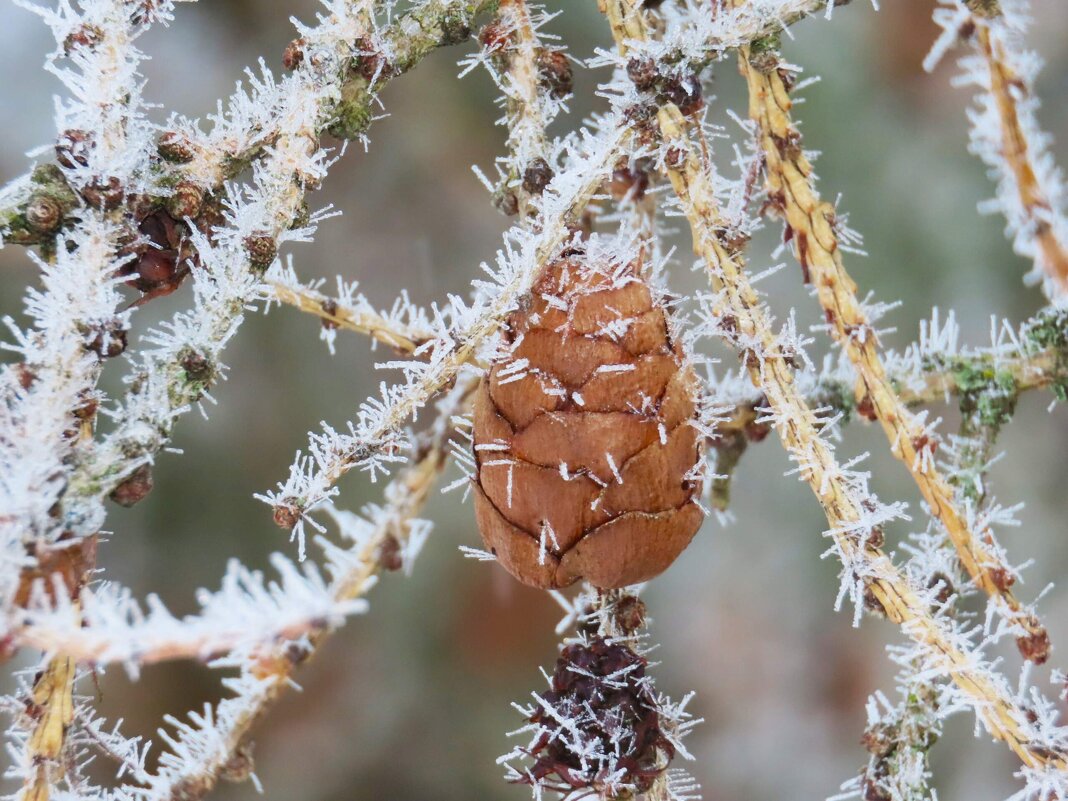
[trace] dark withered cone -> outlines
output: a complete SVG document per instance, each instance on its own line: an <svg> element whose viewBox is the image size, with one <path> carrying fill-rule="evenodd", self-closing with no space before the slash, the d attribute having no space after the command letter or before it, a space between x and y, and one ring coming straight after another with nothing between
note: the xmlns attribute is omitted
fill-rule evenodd
<svg viewBox="0 0 1068 801"><path fill-rule="evenodd" d="M485 542L505 569L524 583L541 588L560 588L584 578L599 588L621 587L650 579L665 570L688 545L704 517L697 501L701 483L691 474L700 457L698 434L693 426L695 377L636 263L591 265L581 253L548 265L525 304L508 321L509 352L494 363L478 389L473 417L476 463L475 502L478 525Z"/></svg>

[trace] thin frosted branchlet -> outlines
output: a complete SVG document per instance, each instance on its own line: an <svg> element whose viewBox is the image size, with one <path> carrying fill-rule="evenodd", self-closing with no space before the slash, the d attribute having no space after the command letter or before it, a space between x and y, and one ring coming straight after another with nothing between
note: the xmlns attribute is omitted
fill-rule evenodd
<svg viewBox="0 0 1068 801"><path fill-rule="evenodd" d="M1040 103L1033 91L1034 80L1042 64L1040 57L1024 45L1030 16L1028 0L998 0L988 3L942 0L933 17L943 30L923 65L931 71L946 52L962 39L970 43L972 50L960 58L961 73L953 83L977 88L974 104L968 111L970 130L969 150L983 160L997 186L996 197L980 205L981 212L1003 214L1016 253L1034 264L1027 277L1030 282L1040 282L1049 299L1062 305L1068 293L1068 202L1063 173L1056 165L1049 148L1051 139L1039 126L1036 114Z"/></svg>
<svg viewBox="0 0 1068 801"><path fill-rule="evenodd" d="M546 134L547 126L564 110L571 94L572 66L563 47L544 45L545 39L556 39L540 31L554 16L539 8L528 6L526 0L505 0L499 4L497 16L479 32L480 51L461 60L461 77L479 65L485 66L503 96L497 101L505 108L505 115L497 122L508 129L507 155L497 159L497 185L489 184L497 207L507 215L519 214L523 220L532 212L531 196L541 194L559 166L555 158L560 155L560 144Z"/></svg>
<svg viewBox="0 0 1068 801"><path fill-rule="evenodd" d="M293 682L293 674L331 632L330 621L319 620L302 632L289 631L271 642L265 641L226 653L211 664L219 668L238 668L238 676L223 681L232 696L189 715L187 721L167 716L168 729L158 732L164 747L156 773L136 776L136 782L114 791L113 801L170 801L175 797L196 799L208 794L220 778L247 779L252 770L249 730ZM469 381L460 383L440 403L438 422L418 438L412 461L385 489L383 503L367 505L359 514L324 506L339 532L338 540L320 536L315 541L325 555L323 573L330 578L325 587L319 579L303 584L303 576L319 576L317 572L302 573L288 561L281 563L305 598L327 598L335 613L364 610L363 596L375 585L380 571L410 570L430 530L430 523L417 517L447 459L446 445L452 434L451 418L462 411L472 385ZM291 603L285 603L286 614L292 614Z"/></svg>
<svg viewBox="0 0 1068 801"><path fill-rule="evenodd" d="M648 648L644 646L645 607L633 588L609 593L598 592L587 586L573 602L558 596L568 613L562 626L577 625L577 633L564 641L552 676L544 674L550 690L532 694L533 703L512 705L529 722L510 734L527 740L497 761L505 767L509 782L529 785L536 800L550 795L573 801L590 798L639 798L663 801L698 799L699 786L682 771L668 769L674 756L693 759L681 742L700 721L694 719L687 710L692 694L675 703L656 691L647 661Z"/></svg>
<svg viewBox="0 0 1068 801"><path fill-rule="evenodd" d="M149 595L143 607L126 589L110 584L82 591L74 604L62 592L44 593L43 586L19 617L12 635L19 644L95 665L118 663L135 675L142 664L185 658L204 660L222 654L252 654L281 640L297 640L304 634L338 626L345 616L366 610L365 602L340 599L334 589L310 563L301 569L284 557L276 554L272 560L280 580L268 582L260 571L250 571L235 560L229 563L220 591L198 591L199 613L178 618L172 614L158 596ZM338 565L331 565L330 573L339 574Z"/></svg>
<svg viewBox="0 0 1068 801"><path fill-rule="evenodd" d="M710 4L694 0L663 5L658 9L664 29L660 36L630 43L633 53L666 64L686 64L692 69L698 69L753 41L788 30L789 26L822 10L831 11L835 4L820 0L756 0L744 3L732 3L715 0Z"/></svg>
<svg viewBox="0 0 1068 801"><path fill-rule="evenodd" d="M404 381L381 385L380 397L366 400L344 434L324 424L323 430L310 435L307 453L298 453L287 480L262 496L264 501L298 519L333 495L335 483L352 468L366 470L373 478L397 461L407 442L403 429L447 385L470 360L488 361L493 355L500 326L530 288L540 269L575 236L572 226L621 152L628 133L619 118L614 116L604 121L597 132L584 129L580 140L567 143L569 170L553 179L536 202L537 213L533 226L518 225L507 231L494 265L480 265L489 279L475 279L470 301L450 295L448 313L439 313L450 325L415 351L413 360L385 363L390 368L403 370Z"/></svg>
<svg viewBox="0 0 1068 801"><path fill-rule="evenodd" d="M883 508L851 481L820 436L810 411L793 385L791 368L781 359L756 359L746 359L752 381L762 387L778 423L776 429L827 513L833 545L843 565L840 597L851 596L858 609L868 594L924 653L926 671L951 677L987 732L1006 741L1027 765L1064 765L1064 755L1034 742L1034 734L1022 724L1024 717L1002 677L975 651L969 638L932 616L909 579L900 572L880 550L881 524L887 515L898 515L893 506ZM736 318L731 327L762 337L764 354L774 350L774 340L757 297L739 267L738 255L717 237L718 214L706 156L689 143L686 122L676 108L664 106L658 116L663 137L681 151L667 171L694 233L695 248L705 259L715 288L728 290L722 312Z"/></svg>
<svg viewBox="0 0 1068 801"><path fill-rule="evenodd" d="M261 273L275 261L279 245L310 240L319 219L314 216L303 225L297 225L308 183L320 183L331 163L331 156L318 145L319 135L336 102L352 43L367 26L367 10L342 3L327 6L332 13L316 28L301 27L306 38L315 43L318 55L283 80L284 98L275 110L279 123L276 140L265 149L265 158L253 164L251 184L228 184L223 223L207 235L195 230L190 235L200 263L194 274L193 309L176 313L168 323L148 334L149 347L141 351L128 382L130 388L118 407L108 412L118 420L115 429L101 441L76 478L70 502L96 503L143 462L150 461L169 439L175 420L201 398L222 369L221 352L240 326L247 309L262 293Z"/></svg>
<svg viewBox="0 0 1068 801"><path fill-rule="evenodd" d="M25 4L49 25L58 47L45 65L70 91L70 97L57 101L55 120L67 158L62 160L63 181L83 194L80 205L69 212L73 223L50 242L51 259L35 259L41 270L41 288L27 291L25 308L32 325L23 331L10 319L4 320L15 341L8 347L20 355L21 364L3 370L0 422L0 505L8 511L0 525L0 603L9 610L18 586L18 570L26 564L25 548L34 542L47 549L67 528L64 518L49 513L69 487L71 471L85 445L84 426L91 426L99 396L95 387L105 360L125 350L129 314L118 310L122 299L114 276L128 259L119 254L120 230L107 213L114 196L143 192L151 130L142 113L140 66L143 56L132 43L151 21L169 18L171 3L163 2L142 14L119 0L74 6L62 1L55 9ZM101 513L89 513L73 533L93 534L104 519ZM86 29L94 32L92 46L70 46L69 38ZM59 229L61 220L49 220L49 230Z"/></svg>
<svg viewBox="0 0 1068 801"><path fill-rule="evenodd" d="M268 309L272 303L289 305L321 318L320 336L333 356L338 329L344 329L369 336L375 344L381 343L399 352L412 354L433 337L435 328L441 327L441 320L432 320L432 312L412 303L406 292L402 292L389 309L377 309L359 289L359 283L346 281L341 275L336 278L336 292L328 295L322 291L325 280L321 279L303 284L290 263L276 262L265 275L264 299Z"/></svg>
<svg viewBox="0 0 1068 801"><path fill-rule="evenodd" d="M944 720L968 707L955 702L951 683L945 677L924 671L924 658L913 646L889 645L886 650L900 669L896 677L898 699L894 703L880 690L870 696L866 706L867 720L861 741L869 755L867 763L857 776L842 784L842 794L834 799L859 798L872 801L938 801L931 784L930 750L941 736ZM921 600L927 603L933 615L952 621L964 613L958 611L961 599L976 592L962 573L955 552L942 534L935 530L912 535L902 548L909 556L905 569L914 586L921 588Z"/></svg>
<svg viewBox="0 0 1068 801"><path fill-rule="evenodd" d="M811 282L834 340L841 346L858 374L858 412L881 425L893 454L905 465L929 508L936 514L961 556L963 566L979 587L991 598L992 607L1020 628L1019 648L1024 657L1042 664L1049 656L1049 635L1037 616L1017 599L1009 585L997 580L1005 566L996 547L988 545L983 532L971 529L968 510L956 499L934 456L941 440L922 414L912 413L891 382L868 304L860 302L857 286L846 270L842 254L843 235L835 207L819 198L811 165L802 148L802 138L791 117L792 70L780 61L774 47L742 47L738 58L749 89L749 114L760 130L760 144L765 156L766 209L782 219L805 282Z"/></svg>

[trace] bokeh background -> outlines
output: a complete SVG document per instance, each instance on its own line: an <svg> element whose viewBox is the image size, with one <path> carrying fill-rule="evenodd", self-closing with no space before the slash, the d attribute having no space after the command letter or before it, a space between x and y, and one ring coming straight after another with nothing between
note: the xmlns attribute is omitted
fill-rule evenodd
<svg viewBox="0 0 1068 801"><path fill-rule="evenodd" d="M732 525L709 521L684 556L648 589L661 690L676 696L696 689L692 710L705 719L689 742L707 801L823 799L867 759L859 743L866 694L893 686L883 646L900 640L891 626L871 619L854 631L849 613L835 614L836 566L820 558L824 521L808 489L791 476L782 449L773 437L748 452L735 478ZM427 513L438 524L411 578L389 575L371 595L372 612L351 621L299 676L304 692L290 693L256 735L256 767L269 799L316 801L523 799L529 792L503 783L494 759L512 746L504 734L521 723L509 703L543 687L537 667L554 661L558 609L550 597L520 586L494 566L464 560L456 546L479 544L471 509L455 494L434 498ZM927 76L919 63L937 32L930 20L931 0L886 3L880 12L857 0L828 24L818 19L796 26L786 56L821 78L798 109L808 147L818 149L822 191L841 200L871 255L848 260L857 282L884 300L901 299L885 343L902 348L934 306L957 309L968 342L986 343L992 313L1021 321L1041 304L1040 294L1020 281L1025 268L1003 239L1001 218L978 217L975 204L992 192L981 164L966 152L965 90L951 88L952 61ZM108 575L142 595L157 591L176 612L193 611L195 588L216 586L229 556L262 566L271 550L293 551L253 493L274 485L320 419L341 425L381 379L366 341L341 332L334 358L318 340L318 325L288 308L249 318L227 353L231 379L217 388L209 420L192 413L179 426L175 444L186 454L160 456L153 495L133 510L113 509L100 559ZM461 291L495 250L504 224L469 168L474 163L489 171L504 142L491 83L479 73L457 82L457 61L471 46L439 52L382 94L388 117L374 124L369 154L352 146L312 203L345 211L323 225L316 242L292 250L300 275L357 278L374 301L388 305L403 287L420 303ZM215 0L180 6L174 23L145 37L148 99L191 116L207 114L260 55L274 66L291 35L290 14L310 21L317 8L312 0ZM1025 502L1021 528L1002 534L1013 558L1034 560L1020 594L1029 599L1068 567L1064 485L1068 464L1068 425L1063 407L1048 414L1049 394L1025 398L1001 442L1008 454L992 473L1002 502ZM37 18L7 1L0 4L0 109L0 175L5 180L26 170L25 151L53 140L52 95L62 88L39 67L52 41ZM219 698L218 676L200 665L176 664L150 668L133 684L117 669L99 677L101 709L126 718L125 731L151 735L163 717ZM933 754L942 799L1003 798L1014 792L1014 760L1004 747L972 738L972 719L961 715ZM1037 0L1030 42L1048 62L1039 82L1043 127L1055 135L1060 163L1068 162L1068 17L1058 0ZM873 450L874 487L883 499L907 499L919 520L918 496L876 429L856 423L847 430L843 456ZM593 0L549 3L566 12L550 26L581 60L608 41ZM21 315L21 293L36 273L25 252L0 249L0 313ZM792 265L764 285L779 314L795 306L806 325L817 318ZM711 119L724 123L726 106L745 112L739 76L730 61L715 69ZM1042 603L1060 665L1068 642L1068 587L1060 586ZM598 74L579 70L569 126L603 103L592 94ZM136 314L139 331L189 300L188 287ZM344 482L341 503L356 508L381 489L354 475ZM232 801L256 796L249 785L221 785L214 797ZM681 290L697 286L684 257L670 278ZM753 267L770 265L771 236L753 249ZM1005 667L1013 673L1020 662L1009 647ZM891 533L891 545L908 532L904 525Z"/></svg>

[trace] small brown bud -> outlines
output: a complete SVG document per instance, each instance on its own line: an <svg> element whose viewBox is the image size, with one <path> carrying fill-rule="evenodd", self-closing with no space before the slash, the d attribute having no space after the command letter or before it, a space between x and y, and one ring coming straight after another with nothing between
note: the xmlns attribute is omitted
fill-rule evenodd
<svg viewBox="0 0 1068 801"><path fill-rule="evenodd" d="M683 115L690 116L698 112L704 105L700 82L695 75L690 75L683 78L670 80L665 84L663 92L666 99L677 106Z"/></svg>
<svg viewBox="0 0 1068 801"><path fill-rule="evenodd" d="M41 234L51 233L59 228L63 218L62 209L59 203L51 197L39 194L32 197L26 209L25 215L27 226L32 230Z"/></svg>
<svg viewBox="0 0 1068 801"><path fill-rule="evenodd" d="M661 77L655 60L648 58L633 57L627 63L626 70L628 77L639 91L644 92L653 91Z"/></svg>
<svg viewBox="0 0 1068 801"><path fill-rule="evenodd" d="M891 754L896 748L893 733L886 725L876 724L864 731L861 742L866 750L878 759L883 759Z"/></svg>
<svg viewBox="0 0 1068 801"><path fill-rule="evenodd" d="M246 781L254 774L253 742L242 742L236 749L220 770L219 775L222 780L232 783L241 783Z"/></svg>
<svg viewBox="0 0 1068 801"><path fill-rule="evenodd" d="M644 626L646 617L646 606L641 599L633 595L626 595L617 602L613 610L616 623L624 633L631 634Z"/></svg>
<svg viewBox="0 0 1068 801"><path fill-rule="evenodd" d="M938 606L943 606L951 598L955 591L952 581L947 575L939 571L932 574L927 581L927 589L938 589L933 599Z"/></svg>
<svg viewBox="0 0 1068 801"><path fill-rule="evenodd" d="M571 64L564 51L553 49L543 49L538 52L536 60L541 84L556 98L563 98L571 94L573 89L573 75Z"/></svg>
<svg viewBox="0 0 1068 801"><path fill-rule="evenodd" d="M304 57L304 49L307 43L303 37L295 39L288 43L283 52L282 59L282 63L284 68L289 71L295 70L303 63Z"/></svg>
<svg viewBox="0 0 1068 801"><path fill-rule="evenodd" d="M540 195L549 184L555 174L544 158L538 157L530 162L524 171L522 185L525 192L532 195Z"/></svg>
<svg viewBox="0 0 1068 801"><path fill-rule="evenodd" d="M1014 574L1005 567L995 567L988 571L991 580L994 585L999 591L1004 592L1008 590L1015 584L1016 578Z"/></svg>
<svg viewBox="0 0 1068 801"><path fill-rule="evenodd" d="M167 200L167 211L175 220L182 220L198 216L203 204L204 194L203 190L193 182L183 181L176 185L171 196Z"/></svg>
<svg viewBox="0 0 1068 801"><path fill-rule="evenodd" d="M330 316L321 318L321 324L324 329L330 330L338 328L338 323L331 319L337 316L338 310L338 303L333 299L328 298L320 304L322 310L324 314Z"/></svg>
<svg viewBox="0 0 1068 801"><path fill-rule="evenodd" d="M213 377L214 369L212 362L206 355L191 348L187 348L181 353L179 362L188 379L197 382L207 382Z"/></svg>
<svg viewBox="0 0 1068 801"><path fill-rule="evenodd" d="M649 177L646 171L636 165L631 166L624 160L613 172L609 188L614 199L621 200L628 197L634 201L642 199L649 184Z"/></svg>
<svg viewBox="0 0 1068 801"><path fill-rule="evenodd" d="M393 74L392 66L386 57L376 46L374 42L366 38L362 38L356 41L356 48L359 53L353 60L352 67L355 72L369 82L387 79Z"/></svg>
<svg viewBox="0 0 1068 801"><path fill-rule="evenodd" d="M1018 649L1024 659L1038 665L1043 664L1048 658L1051 648L1048 632L1041 625L1033 615L1028 621L1033 632L1019 637L1016 639Z"/></svg>
<svg viewBox="0 0 1068 801"><path fill-rule="evenodd" d="M267 269L273 262L277 255L277 247L273 237L264 234L250 236L245 238L244 243L252 269L261 272Z"/></svg>
<svg viewBox="0 0 1068 801"><path fill-rule="evenodd" d="M37 378L36 373L28 366L21 361L13 366L19 386L24 390L29 390L35 382Z"/></svg>
<svg viewBox="0 0 1068 801"><path fill-rule="evenodd" d="M124 352L127 346L127 334L119 320L114 320L98 325L89 331L87 349L97 353L100 358L113 358Z"/></svg>
<svg viewBox="0 0 1068 801"><path fill-rule="evenodd" d="M114 177L105 178L99 177L82 190L82 196L90 206L107 211L117 209L122 202L124 195L124 190L118 178Z"/></svg>
<svg viewBox="0 0 1068 801"><path fill-rule="evenodd" d="M863 592L863 605L866 611L880 617L885 617L886 612L884 607L877 597L869 584L865 584Z"/></svg>
<svg viewBox="0 0 1068 801"><path fill-rule="evenodd" d="M68 129L61 134L57 141L56 148L57 161L66 168L73 168L77 166L86 166L88 162L88 154L94 145L88 132L76 129Z"/></svg>
<svg viewBox="0 0 1068 801"><path fill-rule="evenodd" d="M95 416L99 406L99 402L97 398L89 396L83 399L72 411L74 417L82 421L86 421L91 420Z"/></svg>
<svg viewBox="0 0 1068 801"><path fill-rule="evenodd" d="M192 141L183 133L176 131L165 131L159 138L157 144L157 151L164 160L175 163L186 163L192 160L195 154Z"/></svg>
<svg viewBox="0 0 1068 801"><path fill-rule="evenodd" d="M302 517L301 510L291 503L280 502L274 506L273 519L277 526L285 530L293 530Z"/></svg>
<svg viewBox="0 0 1068 801"><path fill-rule="evenodd" d="M397 538L392 534L387 534L378 547L376 560L379 566L384 570L393 572L398 571L403 567L403 560L401 550L401 545Z"/></svg>
<svg viewBox="0 0 1068 801"><path fill-rule="evenodd" d="M77 49L85 48L90 49L96 46L101 40L103 35L101 29L95 25L83 24L67 35L64 40L63 47L65 54L69 56Z"/></svg>
<svg viewBox="0 0 1068 801"><path fill-rule="evenodd" d="M517 214L519 210L519 202L517 194L511 189L502 185L495 192L493 198L493 203L494 207L507 216L513 216Z"/></svg>
<svg viewBox="0 0 1068 801"><path fill-rule="evenodd" d="M674 170L679 170L687 163L688 153L684 148L676 146L670 146L665 153L665 163L668 168Z"/></svg>
<svg viewBox="0 0 1068 801"><path fill-rule="evenodd" d="M146 497L153 488L152 467L148 464L143 464L132 472L126 479L113 490L109 496L114 502L123 507L131 507Z"/></svg>
<svg viewBox="0 0 1068 801"><path fill-rule="evenodd" d="M868 420L873 422L878 420L878 415L870 395L866 395L859 399L856 406L856 410L858 414Z"/></svg>
<svg viewBox="0 0 1068 801"><path fill-rule="evenodd" d="M479 42L487 51L492 52L505 49L511 43L512 35L506 26L497 21L493 21L485 25L480 31L478 37Z"/></svg>

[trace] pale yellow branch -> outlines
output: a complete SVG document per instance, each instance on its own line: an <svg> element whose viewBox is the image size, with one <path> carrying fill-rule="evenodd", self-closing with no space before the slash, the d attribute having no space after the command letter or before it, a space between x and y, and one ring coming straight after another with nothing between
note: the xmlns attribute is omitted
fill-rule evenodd
<svg viewBox="0 0 1068 801"><path fill-rule="evenodd" d="M271 290L273 299L319 317L326 324L370 336L375 340L401 352L411 354L434 336L429 331L412 328L390 320L375 312L357 309L308 287L273 280L266 282Z"/></svg>
<svg viewBox="0 0 1068 801"><path fill-rule="evenodd" d="M1007 585L1006 576L1012 576L995 551L973 532L949 482L941 475L934 458L938 440L908 409L905 400L895 391L881 356L877 336L857 297L857 286L844 268L833 205L821 200L814 186L812 169L802 150L800 135L790 119L791 99L774 57L750 58L751 48L740 48L740 65L749 88L750 116L759 127L759 141L765 157L768 198L772 208L783 215L792 235L792 246L806 276L814 285L832 334L845 350L858 375L858 408L881 423L894 455L906 466L932 513L939 519L957 550L961 563L974 582L995 602L1002 613L1025 630L1017 641L1024 657L1040 664L1049 654L1049 635L1035 615L1023 608Z"/></svg>
<svg viewBox="0 0 1068 801"><path fill-rule="evenodd" d="M1001 154L1013 174L1019 202L1034 232L1034 238L1041 257L1037 260L1062 293L1068 293L1068 246L1059 240L1056 232L1046 219L1053 205L1037 177L1029 142L1020 118L1017 102L1017 91L1028 91L1010 65L1001 42L991 35L988 15L973 13L971 22L975 27L976 44L989 69L991 95L995 101L1001 128ZM995 5L996 13L992 16L1000 16L1000 10Z"/></svg>
<svg viewBox="0 0 1068 801"><path fill-rule="evenodd" d="M692 142L687 121L674 104L667 103L658 112L661 134L671 153L665 168L690 224L695 252L704 260L719 297L717 312L723 326L734 330L749 342L759 343L759 353L751 350L740 352L754 384L763 391L774 414L778 435L801 467L801 474L821 503L831 527L830 531L844 564L858 567L868 589L894 623L929 653L934 664L960 688L991 734L1007 743L1027 766L1049 765L1068 771L1066 757L1035 744L1027 728L1025 712L1018 707L1004 682L983 668L972 654L959 649L945 623L936 619L903 575L877 545L877 536L861 538L854 531L871 501L851 485L830 449L819 435L817 420L794 384L794 375L787 356L781 353L766 310L744 273L742 258L719 238L725 227L715 199L708 153ZM642 22L632 0L607 0L617 39L644 38L644 31L618 25L620 20Z"/></svg>
<svg viewBox="0 0 1068 801"><path fill-rule="evenodd" d="M49 801L52 786L63 773L63 758L67 732L73 720L73 689L77 663L66 655L60 655L50 659L35 681L27 711L34 723L26 745L27 778L18 796L18 801Z"/></svg>

